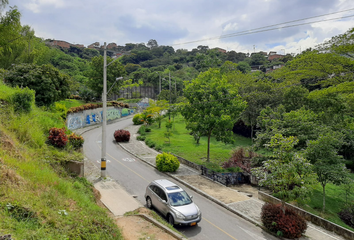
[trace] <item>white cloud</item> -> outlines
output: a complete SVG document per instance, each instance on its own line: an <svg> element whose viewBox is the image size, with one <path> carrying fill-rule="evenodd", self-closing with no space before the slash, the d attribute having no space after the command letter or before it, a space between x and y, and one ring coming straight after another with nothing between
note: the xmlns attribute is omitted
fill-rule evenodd
<svg viewBox="0 0 354 240"><path fill-rule="evenodd" d="M54 6L56 8L61 8L66 6L64 0L30 0L30 1L22 5L34 13L39 13L41 12L43 8Z"/></svg>
<svg viewBox="0 0 354 240"><path fill-rule="evenodd" d="M246 1L236 0L232 1L226 0L211 1L207 0L173 0L165 1L161 0L151 1L135 0L123 1L71 0L11 0L11 5L17 5L22 13L21 22L33 27L39 37L59 39L71 42L81 43L87 46L93 42L98 41L115 42L120 45L127 43L146 43L150 39L156 39L160 45L171 45L175 43L184 43L197 40L213 38L221 35L233 33L294 20L354 8L352 0L316 0L306 1L300 0L286 1L276 0L268 1L262 0ZM295 51L301 45L303 49L309 46L313 47L324 40L345 32L354 25L354 19L349 19L307 25L228 38L194 42L194 43L172 46L176 49L181 48L193 49L200 45L207 45L211 48L220 47L229 50L252 52L254 44L259 52L272 50L281 51L287 47L286 52ZM342 15L349 15L354 13L348 12Z"/></svg>
<svg viewBox="0 0 354 240"><path fill-rule="evenodd" d="M223 31L234 31L238 30L238 24L236 23L228 23L223 29Z"/></svg>

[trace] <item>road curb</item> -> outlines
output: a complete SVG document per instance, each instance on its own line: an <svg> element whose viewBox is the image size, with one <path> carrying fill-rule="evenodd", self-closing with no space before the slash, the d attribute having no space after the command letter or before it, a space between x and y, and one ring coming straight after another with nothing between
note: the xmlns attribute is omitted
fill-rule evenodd
<svg viewBox="0 0 354 240"><path fill-rule="evenodd" d="M203 196L217 204L223 207L233 213L241 217L255 225L260 227L265 230L267 229L263 227L261 223L251 218L236 210L231 208L224 203L213 197L204 192L199 189L196 188L188 183L177 177L169 173L165 172L164 173L175 180L179 182ZM145 160L141 158L137 155L129 150L119 143L118 143L123 149L139 159L145 163L155 168L156 170L156 166Z"/></svg>
<svg viewBox="0 0 354 240"><path fill-rule="evenodd" d="M137 214L132 216L137 216L141 217L150 222L156 226L160 228L166 232L167 233L180 240L186 240L188 239L179 234L173 231L156 220L152 218L145 214Z"/></svg>

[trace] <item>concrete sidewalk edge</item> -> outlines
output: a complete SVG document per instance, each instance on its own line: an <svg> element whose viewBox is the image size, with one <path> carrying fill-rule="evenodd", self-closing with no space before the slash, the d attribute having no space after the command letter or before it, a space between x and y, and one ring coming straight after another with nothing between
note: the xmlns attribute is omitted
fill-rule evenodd
<svg viewBox="0 0 354 240"><path fill-rule="evenodd" d="M268 233L278 237L280 237L271 232L263 226L260 222L256 221L253 219L236 210L231 208L224 203L207 194L184 181L169 173L165 172L165 174L177 181L183 184L189 188L193 190L210 200L226 209L231 212L239 216L257 226L261 228ZM118 146L119 144L123 149L131 154L136 157L143 162L155 168L156 168L156 166L150 163L139 157L139 156L125 148L123 145L118 142Z"/></svg>
<svg viewBox="0 0 354 240"><path fill-rule="evenodd" d="M159 222L153 218L152 218L145 214L137 214L133 216L137 216L141 217L155 225L163 230L174 237L180 240L186 240L188 239L184 237L176 232L173 231Z"/></svg>

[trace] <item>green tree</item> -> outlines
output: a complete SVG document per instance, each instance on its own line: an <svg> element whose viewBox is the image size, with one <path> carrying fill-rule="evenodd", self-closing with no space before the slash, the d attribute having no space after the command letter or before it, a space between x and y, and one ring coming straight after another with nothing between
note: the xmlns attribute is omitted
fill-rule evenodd
<svg viewBox="0 0 354 240"><path fill-rule="evenodd" d="M217 140L227 143L233 141L233 135L232 131L233 125L239 117L240 114L246 106L246 102L244 102L238 94L237 89L227 82L218 69L211 69L206 72L202 73L195 79L191 83L187 83L184 94L188 102L184 107L181 112L188 123L197 123L196 129L197 129L206 134L208 138L207 157L208 163L210 160L210 136L215 136Z"/></svg>
<svg viewBox="0 0 354 240"><path fill-rule="evenodd" d="M348 172L344 164L342 156L338 155L338 150L343 143L342 136L339 132L329 132L326 134L321 135L318 139L314 140L310 140L307 145L305 152L305 157L312 163L314 167L314 171L316 172L318 181L321 185L323 190L323 207L322 211L325 212L326 202L326 184L331 183L338 185L345 183L348 176Z"/></svg>
<svg viewBox="0 0 354 240"><path fill-rule="evenodd" d="M91 69L87 72L89 77L87 84L90 89L95 93L96 97L101 97L103 90L103 66L104 60L102 56L92 58L90 65ZM127 75L123 65L119 61L115 61L111 58L107 56L107 65L110 64L107 68L107 90L116 82L116 78L121 77ZM124 84L123 81L118 81L114 86L112 90L111 89L112 93L119 90L122 85ZM111 64L109 63L114 62Z"/></svg>
<svg viewBox="0 0 354 240"><path fill-rule="evenodd" d="M295 136L298 140L296 148L305 148L307 141L317 139L320 134L330 130L328 126L319 124L320 122L320 116L312 111L303 108L287 113L283 105L281 105L275 110L273 110L269 107L267 107L261 111L260 115L257 119L257 123L261 130L261 131L257 133L256 146L262 147L265 143L269 142L272 137L277 134L281 134L285 137Z"/></svg>
<svg viewBox="0 0 354 240"><path fill-rule="evenodd" d="M168 102L165 100L156 101L150 100L149 103L149 107L145 110L148 114L152 114L154 117L154 121L155 119L158 123L159 125L159 128L161 128L161 123L164 116L164 112L168 109Z"/></svg>
<svg viewBox="0 0 354 240"><path fill-rule="evenodd" d="M262 167L255 168L251 170L252 174L256 176L259 180L259 185L267 187L275 193L279 197L282 199L283 211L285 211L284 205L286 201L300 199L304 199L310 195L312 191L311 187L316 181L316 176L312 170L313 167L308 160L302 157L294 151L294 147L297 143L298 140L292 136L288 137L284 137L280 134L275 134L267 145L268 148L272 149L273 154L268 160L264 162Z"/></svg>
<svg viewBox="0 0 354 240"><path fill-rule="evenodd" d="M330 39L317 47L319 51L327 52L329 51L334 52L338 54L342 54L347 56L353 59L354 47L353 43L354 39L354 28L350 28L346 33L335 36Z"/></svg>
<svg viewBox="0 0 354 240"><path fill-rule="evenodd" d="M31 89L35 90L35 101L38 106L48 106L52 104L57 101L65 99L69 96L69 76L62 73L51 65L45 65L39 66L32 64L21 64L15 66L9 71L5 82L13 87L17 86L22 87L27 87Z"/></svg>
<svg viewBox="0 0 354 240"><path fill-rule="evenodd" d="M237 69L243 73L245 73L245 74L250 72L251 71L251 67L250 66L247 62L242 61L238 63L237 68Z"/></svg>
<svg viewBox="0 0 354 240"><path fill-rule="evenodd" d="M25 49L25 45L23 41L21 32L22 28L20 21L21 14L16 7L12 7L4 14L2 14L2 8L7 5L8 1L2 1L2 4L0 8L0 67L7 69L13 64L14 64L19 57L23 54L23 50Z"/></svg>

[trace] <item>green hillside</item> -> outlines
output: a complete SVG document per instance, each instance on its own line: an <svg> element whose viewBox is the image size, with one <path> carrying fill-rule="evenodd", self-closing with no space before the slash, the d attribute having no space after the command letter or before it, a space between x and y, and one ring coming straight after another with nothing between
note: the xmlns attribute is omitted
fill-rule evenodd
<svg viewBox="0 0 354 240"><path fill-rule="evenodd" d="M54 110L50 111L45 111L35 106L32 101L30 113L15 112L11 100L13 95L25 90L9 88L0 81L0 211L0 235L10 234L15 239L122 239L120 232L112 219L108 217L107 210L97 205L99 195L85 178L69 174L62 165L68 160L83 160L83 154L73 149L69 144L60 150L46 143L49 129L53 127L64 128L64 122L59 113Z"/></svg>

